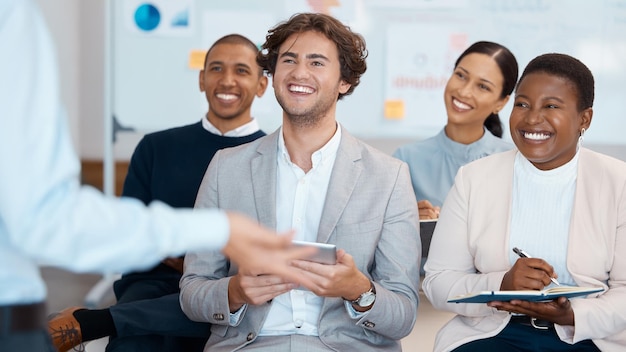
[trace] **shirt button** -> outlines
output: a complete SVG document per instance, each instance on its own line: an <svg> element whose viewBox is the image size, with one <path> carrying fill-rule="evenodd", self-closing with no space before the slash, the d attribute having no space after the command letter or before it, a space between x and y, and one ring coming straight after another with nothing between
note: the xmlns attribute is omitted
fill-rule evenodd
<svg viewBox="0 0 626 352"><path fill-rule="evenodd" d="M303 324L303 321L300 319L298 319L294 321L294 326L297 328L301 328Z"/></svg>
<svg viewBox="0 0 626 352"><path fill-rule="evenodd" d="M248 340L246 341L251 341L253 340L255 336L254 333L253 334L252 332L248 334L246 339Z"/></svg>
<svg viewBox="0 0 626 352"><path fill-rule="evenodd" d="M369 321L365 321L367 322L364 322L364 326L368 328L373 328L375 327L375 323Z"/></svg>
<svg viewBox="0 0 626 352"><path fill-rule="evenodd" d="M213 314L213 319L221 321L224 320L224 315L220 313L215 313L217 314Z"/></svg>

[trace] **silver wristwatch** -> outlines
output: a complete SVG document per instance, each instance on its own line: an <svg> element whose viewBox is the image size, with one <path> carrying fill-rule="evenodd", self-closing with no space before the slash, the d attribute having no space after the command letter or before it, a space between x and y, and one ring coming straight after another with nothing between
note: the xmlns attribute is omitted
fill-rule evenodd
<svg viewBox="0 0 626 352"><path fill-rule="evenodd" d="M376 297L375 287L374 286L372 282L370 288L368 291L367 291L361 294L357 299L350 301L352 303L363 308L371 306L375 301Z"/></svg>

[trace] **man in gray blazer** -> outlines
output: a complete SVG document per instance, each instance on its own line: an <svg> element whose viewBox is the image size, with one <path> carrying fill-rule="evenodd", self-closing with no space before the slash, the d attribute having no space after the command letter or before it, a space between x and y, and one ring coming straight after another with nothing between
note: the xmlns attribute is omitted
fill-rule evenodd
<svg viewBox="0 0 626 352"><path fill-rule="evenodd" d="M417 313L420 257L419 221L415 198L406 164L370 147L347 133L335 119L336 102L354 90L366 68L364 39L330 16L319 14L299 14L271 29L257 58L258 63L271 74L276 97L283 110L283 125L275 133L244 146L222 150L215 155L203 179L196 201L196 207L217 207L242 213L257 219L261 224L280 230L296 229L297 240L337 244L336 264L322 264L306 260L296 260L292 264L314 283L303 287L261 271L240 271L218 252L187 253L181 287L181 307L192 320L210 322L212 334L204 350L217 351L249 350L286 351L357 351L373 350L401 351L400 339L411 333Z"/></svg>

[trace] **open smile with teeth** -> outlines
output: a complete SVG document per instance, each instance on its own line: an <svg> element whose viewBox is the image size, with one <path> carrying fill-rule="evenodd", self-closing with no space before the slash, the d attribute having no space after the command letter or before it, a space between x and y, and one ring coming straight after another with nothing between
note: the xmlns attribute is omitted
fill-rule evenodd
<svg viewBox="0 0 626 352"><path fill-rule="evenodd" d="M453 105L459 109L464 110L468 110L472 107L454 98L452 100Z"/></svg>
<svg viewBox="0 0 626 352"><path fill-rule="evenodd" d="M312 94L314 91L315 90L309 87L294 85L290 85L289 87L289 91L292 92L299 93Z"/></svg>
<svg viewBox="0 0 626 352"><path fill-rule="evenodd" d="M216 97L222 100L229 101L230 101L234 100L238 98L238 96L233 94L219 93L215 95L217 96Z"/></svg>
<svg viewBox="0 0 626 352"><path fill-rule="evenodd" d="M551 135L546 133L539 133L523 132L524 138L532 140L545 140L549 138L550 138Z"/></svg>

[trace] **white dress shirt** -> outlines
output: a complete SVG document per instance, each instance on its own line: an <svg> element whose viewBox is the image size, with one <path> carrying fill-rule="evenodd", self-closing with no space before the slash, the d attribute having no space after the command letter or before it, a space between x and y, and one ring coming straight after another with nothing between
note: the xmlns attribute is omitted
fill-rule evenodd
<svg viewBox="0 0 626 352"><path fill-rule="evenodd" d="M307 174L302 169L292 162L284 143L283 135L281 131L278 147L276 191L276 201L277 231L286 231L293 228L297 230L296 239L304 241L316 242L318 230L327 191L341 136L341 129L338 123L336 132L329 142L311 156L312 168ZM274 298L269 312L259 336L300 334L318 336L318 322L323 298L303 289L297 289L283 294Z"/></svg>
<svg viewBox="0 0 626 352"><path fill-rule="evenodd" d="M223 133L212 124L205 116L202 120L202 124L203 128L212 133L216 135L228 137L241 137L250 135L259 132L260 128L257 120L253 118L251 121L232 130Z"/></svg>
<svg viewBox="0 0 626 352"><path fill-rule="evenodd" d="M31 0L1 0L0 6L0 110L0 220L0 305L24 304L44 301L47 290L39 272L38 264L49 264L76 271L120 272L126 270L147 268L167 256L178 256L189 250L203 248L210 250L221 248L227 242L229 226L227 217L220 211L200 210L173 210L162 203L155 203L147 209L139 200L107 198L93 188L81 186L79 181L80 163L73 149L59 95L57 69L52 42L48 30L38 9Z"/></svg>

